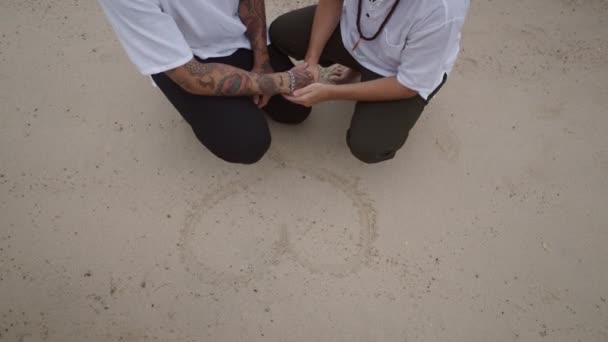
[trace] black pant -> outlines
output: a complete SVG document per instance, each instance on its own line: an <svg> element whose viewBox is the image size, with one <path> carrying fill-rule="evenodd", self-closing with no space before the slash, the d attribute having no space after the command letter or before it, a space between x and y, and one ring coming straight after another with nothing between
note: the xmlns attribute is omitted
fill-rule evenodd
<svg viewBox="0 0 608 342"><path fill-rule="evenodd" d="M253 102L252 97L224 97L195 95L187 92L163 73L152 76L155 82L172 104L190 125L199 141L218 157L229 162L245 164L251 164L259 161L269 148L271 141L271 137L265 113L276 121L288 124L297 124L305 120L310 115L310 109L287 101L281 96L274 96L265 108L259 109ZM212 58L198 61L205 63L222 63L246 70L251 70L253 66L253 55L251 50L240 49L230 56L218 58ZM269 50L271 66L278 72L286 71L292 68L293 64L287 56L270 45Z"/></svg>
<svg viewBox="0 0 608 342"><path fill-rule="evenodd" d="M350 126L347 132L347 143L353 155L362 161L368 163L376 163L393 158L398 150L404 145L410 131L421 115L427 103L422 97L416 96L405 100L374 102L357 102ZM311 6L282 15L273 22L269 32L273 45L289 56L298 59L303 59L307 51L316 6ZM330 38L320 58L320 65L327 66L338 63L360 71L362 81L368 81L384 77L361 66L344 46L339 26ZM440 85L430 98L439 90Z"/></svg>

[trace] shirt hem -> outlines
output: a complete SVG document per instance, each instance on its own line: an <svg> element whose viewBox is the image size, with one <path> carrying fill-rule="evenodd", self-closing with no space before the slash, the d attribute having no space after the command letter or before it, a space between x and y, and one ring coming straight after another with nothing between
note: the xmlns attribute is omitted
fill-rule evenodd
<svg viewBox="0 0 608 342"><path fill-rule="evenodd" d="M213 58L218 58L230 56L240 49L245 49L252 50L251 44L247 41L248 42L240 42L237 44L225 46L217 46L201 48L192 47L193 54L202 60Z"/></svg>
<svg viewBox="0 0 608 342"><path fill-rule="evenodd" d="M417 92L419 96L423 98L426 101L428 101L428 98L431 92L426 91L422 91L415 89L418 87L413 86L413 83L410 83L402 74L398 74L397 77L398 82L402 85L408 88Z"/></svg>

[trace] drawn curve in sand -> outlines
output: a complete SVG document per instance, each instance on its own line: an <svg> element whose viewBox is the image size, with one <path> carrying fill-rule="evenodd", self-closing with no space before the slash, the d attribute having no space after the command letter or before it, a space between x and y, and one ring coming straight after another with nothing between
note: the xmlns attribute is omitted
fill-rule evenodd
<svg viewBox="0 0 608 342"><path fill-rule="evenodd" d="M287 259L294 261L311 272L325 274L340 277L355 273L370 262L372 245L376 238L376 211L368 195L358 189L357 182L343 177L324 169L313 170L289 167L282 161L277 168L261 177L232 182L208 194L194 204L186 218L178 246L186 270L204 282L214 284L243 285L264 275L272 265L276 265ZM208 219L206 215L223 204L231 200L236 196L245 196L250 195L253 199L257 194L253 194L251 189L263 182L269 182L280 172L296 172L300 177L340 192L341 196L350 199L352 210L356 217L352 217L354 239L340 242L348 245L348 255L343 258L333 258L327 263L306 252L307 247L294 238L292 228L293 222L268 220L265 240L268 241L265 250L258 251L246 261L248 267L237 269L220 267L197 256L196 249L200 247L193 242L212 227L205 226L203 222ZM329 208L327 214L332 214Z"/></svg>
<svg viewBox="0 0 608 342"><path fill-rule="evenodd" d="M298 248L297 243L294 239L289 239L290 235L286 224L281 227L282 235L287 237L288 244L287 250L292 258L299 264L303 266L313 273L324 273L339 277L358 272L365 265L369 264L371 257L371 250L373 243L377 237L376 222L376 211L368 195L358 189L356 181L352 181L324 169L311 170L297 169L300 173L309 175L317 181L327 184L340 191L350 199L357 215L356 219L358 232L358 236L351 244L351 251L349 256L340 262L321 262L312 258L304 253L302 248Z"/></svg>

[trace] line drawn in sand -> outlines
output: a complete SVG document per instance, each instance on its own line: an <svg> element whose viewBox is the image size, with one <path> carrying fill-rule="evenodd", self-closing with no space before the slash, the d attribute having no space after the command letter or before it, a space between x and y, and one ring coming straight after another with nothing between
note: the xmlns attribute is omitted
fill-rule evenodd
<svg viewBox="0 0 608 342"><path fill-rule="evenodd" d="M194 204L186 218L178 246L181 258L187 271L206 283L217 284L243 285L266 274L271 266L275 266L286 260L291 260L311 272L340 277L355 273L370 262L372 245L376 238L376 211L368 195L359 190L356 180L350 180L324 169L313 170L291 167L281 162L278 167L260 177L232 182L210 193ZM310 202L311 195L315 203L302 203L296 195L293 208L286 208L290 212L281 211L276 204L288 200L289 194L295 187L289 186L299 181L306 182L297 188L305 192L307 188L313 188L306 199ZM338 217L328 206L335 206L337 201L344 217ZM240 242L229 241L237 234L247 234ZM337 200L332 202L324 200L323 193ZM317 190L323 190L321 196L315 197ZM335 224L325 223L333 219ZM222 243L226 248L217 248ZM224 235L214 239L213 236Z"/></svg>

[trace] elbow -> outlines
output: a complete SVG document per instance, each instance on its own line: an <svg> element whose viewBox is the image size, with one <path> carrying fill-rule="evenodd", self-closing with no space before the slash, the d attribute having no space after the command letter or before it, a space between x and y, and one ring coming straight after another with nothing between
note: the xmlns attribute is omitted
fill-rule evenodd
<svg viewBox="0 0 608 342"><path fill-rule="evenodd" d="M183 90L191 94L198 95L200 95L196 86L196 81L193 79L188 78L184 79L174 80Z"/></svg>
<svg viewBox="0 0 608 342"><path fill-rule="evenodd" d="M183 68L179 68L166 72L165 75L167 76L176 84L185 91L189 93L198 95L200 91L198 90L196 78L191 75L183 70Z"/></svg>
<svg viewBox="0 0 608 342"><path fill-rule="evenodd" d="M419 93L416 91L408 88L403 91L403 97L406 99L412 98L418 96Z"/></svg>
<svg viewBox="0 0 608 342"><path fill-rule="evenodd" d="M399 94L402 99L407 99L412 98L418 95L418 91L417 91L406 86L398 82L397 83L399 90L398 89Z"/></svg>

